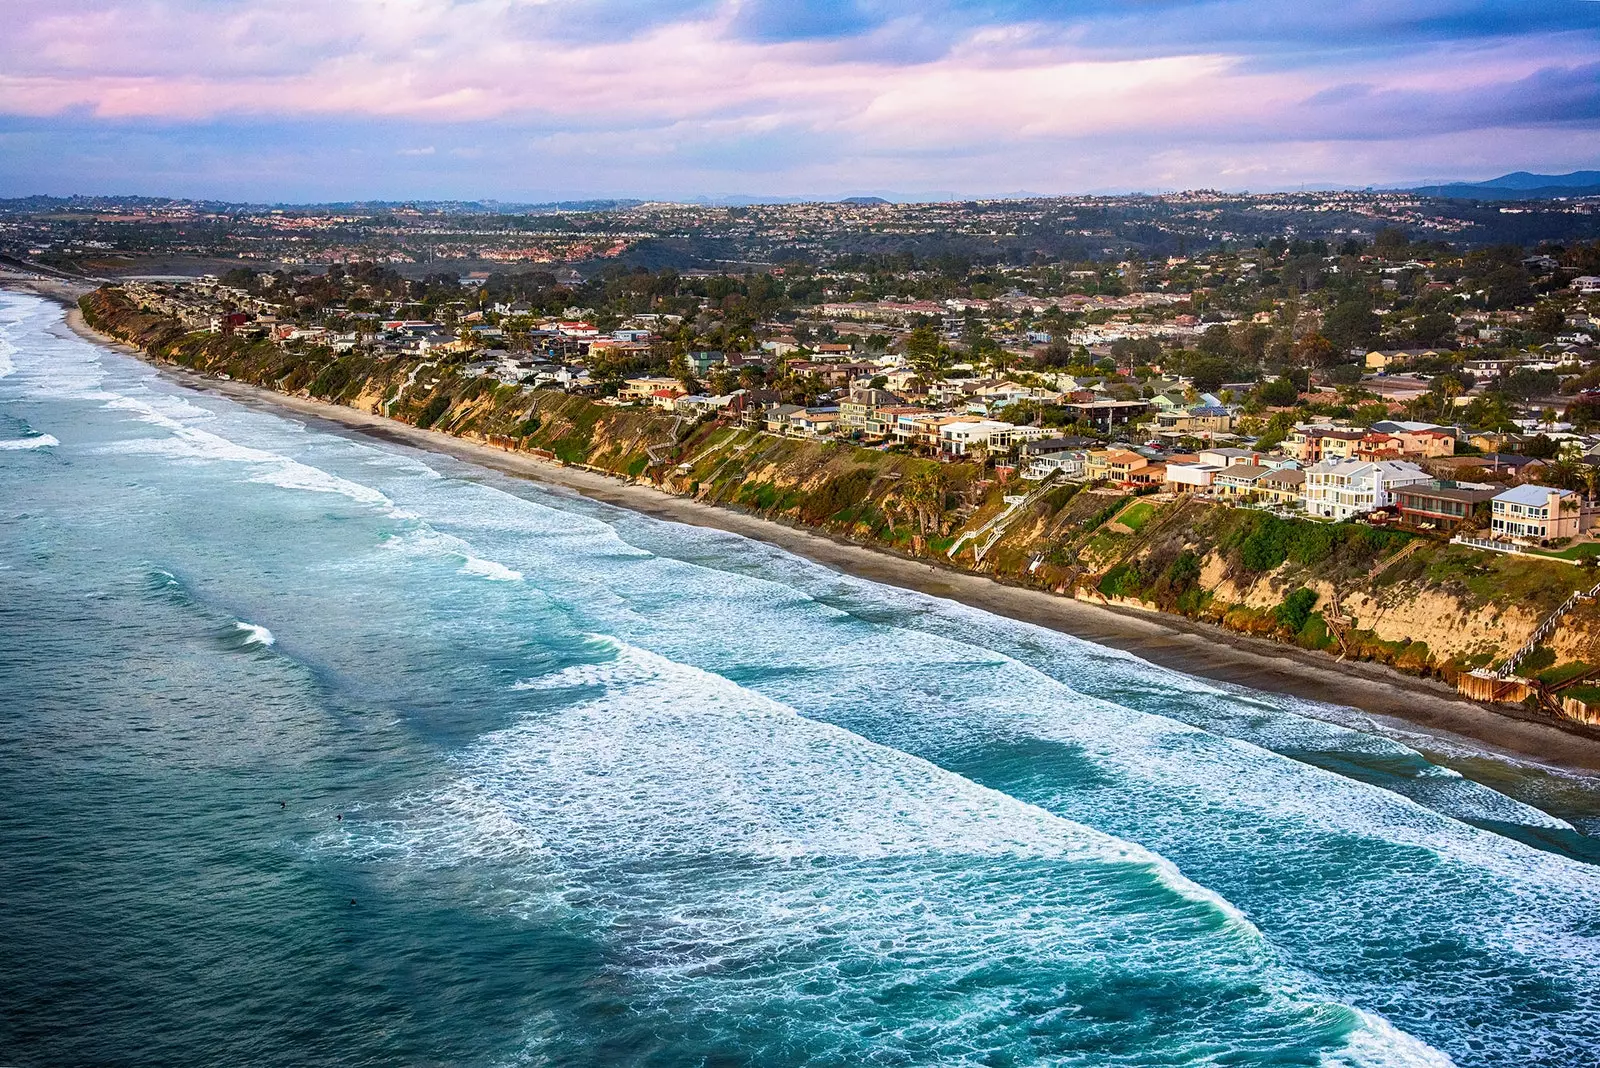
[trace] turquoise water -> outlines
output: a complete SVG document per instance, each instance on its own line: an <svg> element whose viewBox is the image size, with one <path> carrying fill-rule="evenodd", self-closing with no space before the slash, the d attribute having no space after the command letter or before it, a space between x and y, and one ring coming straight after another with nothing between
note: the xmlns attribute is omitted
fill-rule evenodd
<svg viewBox="0 0 1600 1068"><path fill-rule="evenodd" d="M1352 711L1209 684L1059 634L845 576L733 535L678 526L184 389L67 332L55 305L0 293L0 954L0 1064L899 1065L1600 1065L1600 870L1592 865L1593 786L1437 740L1389 733Z"/></svg>

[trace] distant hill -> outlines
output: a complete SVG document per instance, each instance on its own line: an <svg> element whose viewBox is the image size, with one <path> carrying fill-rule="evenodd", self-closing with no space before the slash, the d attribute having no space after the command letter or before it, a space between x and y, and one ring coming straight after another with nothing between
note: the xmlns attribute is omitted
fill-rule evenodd
<svg viewBox="0 0 1600 1068"><path fill-rule="evenodd" d="M853 205L867 206L872 205L886 205L891 203L891 201L875 196L854 196L841 199L838 203Z"/></svg>
<svg viewBox="0 0 1600 1068"><path fill-rule="evenodd" d="M1600 171L1587 170L1561 175L1545 175L1519 171L1483 182L1471 183L1464 182L1420 187L1410 190L1423 195L1465 199L1546 199L1554 197L1600 195Z"/></svg>

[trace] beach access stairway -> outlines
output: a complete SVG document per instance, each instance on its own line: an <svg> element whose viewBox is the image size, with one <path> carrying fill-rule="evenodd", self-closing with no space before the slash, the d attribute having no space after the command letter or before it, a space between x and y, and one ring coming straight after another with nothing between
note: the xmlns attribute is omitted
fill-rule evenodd
<svg viewBox="0 0 1600 1068"><path fill-rule="evenodd" d="M674 414L672 426L668 432L669 436L666 440L646 447L646 452L649 462L653 465L658 465L664 462L676 452L679 446L678 435L684 424L693 420L683 413L679 412Z"/></svg>
<svg viewBox="0 0 1600 1068"><path fill-rule="evenodd" d="M1559 622L1579 601L1595 599L1600 593L1600 583L1586 591L1575 591L1556 609L1542 621L1522 646L1506 659L1494 676L1501 680L1510 678L1522 661L1533 652L1554 629Z"/></svg>
<svg viewBox="0 0 1600 1068"><path fill-rule="evenodd" d="M981 563L984 557L1001 538L1010 522L1025 508L1055 488L1052 478L1047 477L1043 484L1026 495L1008 495L1003 498L1006 506L1001 512L980 526L959 536L947 552L947 558L953 560L967 542L974 542L974 564Z"/></svg>

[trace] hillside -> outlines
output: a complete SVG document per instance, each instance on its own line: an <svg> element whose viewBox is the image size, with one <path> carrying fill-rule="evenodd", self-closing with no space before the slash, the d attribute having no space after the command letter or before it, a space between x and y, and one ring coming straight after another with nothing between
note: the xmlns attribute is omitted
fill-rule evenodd
<svg viewBox="0 0 1600 1068"><path fill-rule="evenodd" d="M499 383L437 360L335 354L322 348L290 353L269 342L183 331L174 321L134 308L117 289L101 289L80 302L89 325L136 345L157 361L392 417L406 423L655 484L664 491L820 530L866 545L971 570L1008 582L1111 605L1167 613L1334 656L1379 662L1413 674L1454 682L1470 669L1500 664L1574 589L1595 584L1590 571L1561 562L1489 553L1395 531L1291 519L1212 502L1074 484L1002 486L981 463L950 463L839 443L778 437L713 420L687 421L656 410L606 405L578 396ZM1512 693L1532 713L1599 723L1582 704L1561 701L1560 688L1583 695L1591 665L1600 665L1600 607L1582 600L1521 670L1544 683Z"/></svg>
<svg viewBox="0 0 1600 1068"><path fill-rule="evenodd" d="M1535 200L1559 197L1600 195L1600 171L1574 171L1564 175L1550 175L1516 172L1483 182L1457 182L1416 188L1412 191L1425 195L1461 199L1503 200Z"/></svg>

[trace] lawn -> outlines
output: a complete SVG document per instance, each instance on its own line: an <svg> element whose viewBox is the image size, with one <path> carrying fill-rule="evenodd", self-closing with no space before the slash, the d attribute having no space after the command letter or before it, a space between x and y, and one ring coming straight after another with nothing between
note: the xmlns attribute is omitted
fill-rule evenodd
<svg viewBox="0 0 1600 1068"><path fill-rule="evenodd" d="M1153 515L1155 511L1155 505L1147 501L1135 501L1117 515L1115 521L1119 523L1136 533L1140 531Z"/></svg>
<svg viewBox="0 0 1600 1068"><path fill-rule="evenodd" d="M1534 555L1572 561L1581 561L1593 558L1600 558L1600 543L1590 542L1583 542L1557 551L1545 550L1526 550L1530 555Z"/></svg>

